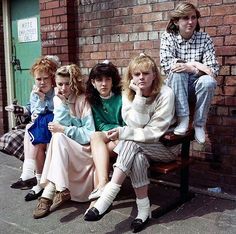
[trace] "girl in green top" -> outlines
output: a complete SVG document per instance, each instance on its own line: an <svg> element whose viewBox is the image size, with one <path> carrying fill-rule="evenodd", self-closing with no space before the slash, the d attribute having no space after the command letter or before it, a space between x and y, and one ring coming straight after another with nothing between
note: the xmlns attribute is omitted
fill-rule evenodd
<svg viewBox="0 0 236 234"><path fill-rule="evenodd" d="M109 157L114 154L113 150L116 145L119 141L111 141L107 136L106 132L110 130L119 126L124 126L124 122L121 116L121 108L122 104L121 91L121 87L120 83L121 79L117 68L109 61L105 60L103 63L99 63L93 67L90 73L89 78L87 85L86 95L87 99L91 105L94 119L95 123L96 132L91 136L91 143L90 141L91 151L96 170L95 175L95 188L89 196L89 200L94 200L101 196L100 195L105 185L108 181Z"/></svg>

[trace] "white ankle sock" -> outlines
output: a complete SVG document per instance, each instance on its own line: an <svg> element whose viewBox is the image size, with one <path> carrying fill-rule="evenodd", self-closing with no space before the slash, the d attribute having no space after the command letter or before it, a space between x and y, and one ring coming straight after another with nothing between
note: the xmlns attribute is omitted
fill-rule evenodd
<svg viewBox="0 0 236 234"><path fill-rule="evenodd" d="M31 190L32 190L37 194L38 193L43 189L40 185L41 174L37 174L35 175L37 180L37 185L32 188Z"/></svg>
<svg viewBox="0 0 236 234"><path fill-rule="evenodd" d="M62 191L66 190L66 187L62 187L58 185L55 185L56 191L62 192Z"/></svg>
<svg viewBox="0 0 236 234"><path fill-rule="evenodd" d="M113 183L114 182L109 182L105 187L100 198L97 201L94 206L99 212L100 215L104 213L109 207L112 203L118 193L119 193L121 185Z"/></svg>
<svg viewBox="0 0 236 234"><path fill-rule="evenodd" d="M20 177L23 181L30 179L34 177L35 177L35 172L36 164L35 160L31 159L25 159L25 160L23 164L23 168L22 173Z"/></svg>
<svg viewBox="0 0 236 234"><path fill-rule="evenodd" d="M138 214L136 218L136 219L140 219L144 222L148 217L150 213L150 202L148 197L146 197L142 199L138 199L137 197L136 201L138 210Z"/></svg>
<svg viewBox="0 0 236 234"><path fill-rule="evenodd" d="M42 197L47 198L51 200L53 200L53 198L55 193L56 187L55 189L55 184L51 182L48 182L48 183L44 189L42 196Z"/></svg>

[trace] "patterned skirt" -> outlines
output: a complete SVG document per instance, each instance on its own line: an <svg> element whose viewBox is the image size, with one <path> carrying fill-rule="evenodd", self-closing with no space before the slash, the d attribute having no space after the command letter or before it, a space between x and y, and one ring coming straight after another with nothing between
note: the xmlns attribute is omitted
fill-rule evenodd
<svg viewBox="0 0 236 234"><path fill-rule="evenodd" d="M14 156L19 159L23 161L24 159L24 139L25 129L15 129L17 130L12 130L4 134L0 139L0 151L1 151L12 156Z"/></svg>

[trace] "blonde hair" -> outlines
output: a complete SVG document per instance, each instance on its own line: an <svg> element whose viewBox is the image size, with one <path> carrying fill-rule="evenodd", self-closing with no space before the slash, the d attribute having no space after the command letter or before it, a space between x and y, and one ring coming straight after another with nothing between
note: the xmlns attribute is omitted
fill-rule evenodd
<svg viewBox="0 0 236 234"><path fill-rule="evenodd" d="M163 81L160 75L160 73L154 60L149 56L143 53L140 54L140 55L132 59L129 64L126 71L123 82L123 89L125 94L127 95L128 99L132 101L134 99L135 93L132 89L129 88L131 78L132 80L133 78L133 76L132 76L135 70L147 71L151 68L155 77L152 84L152 91L150 96L156 96L160 91Z"/></svg>
<svg viewBox="0 0 236 234"><path fill-rule="evenodd" d="M57 78L57 76L68 77L69 77L69 83L71 91L75 93L78 97L81 94L85 92L85 84L84 77L83 77L79 68L76 64L73 64L69 65L63 66L57 69L55 77Z"/></svg>
<svg viewBox="0 0 236 234"><path fill-rule="evenodd" d="M178 27L175 23L181 18L189 15L190 12L194 10L196 13L197 19L199 19L201 15L200 14L199 10L192 4L187 2L180 2L173 11L171 11L170 15L170 19L167 25L166 31L169 33L176 33L179 31ZM198 21L196 26L195 31L199 31L200 29L199 21Z"/></svg>

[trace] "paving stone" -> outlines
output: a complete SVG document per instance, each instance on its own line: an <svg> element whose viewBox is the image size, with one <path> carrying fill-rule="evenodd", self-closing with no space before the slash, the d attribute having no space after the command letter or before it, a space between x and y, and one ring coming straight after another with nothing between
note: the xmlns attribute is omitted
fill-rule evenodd
<svg viewBox="0 0 236 234"><path fill-rule="evenodd" d="M44 218L36 220L32 217L33 209L36 207L37 201L25 202L23 197L28 193L26 191L11 189L10 184L14 182L20 177L22 162L14 157L0 153L0 234L55 234L71 234L104 233L109 234L132 233L130 229L130 224L137 214L134 192L129 179L126 180L117 198L113 204L111 211L105 215L102 219L97 222L85 222L83 216L90 203L67 202L59 209ZM196 194L194 198L180 207L168 213L157 219L152 218L147 226L141 233L147 233L154 234L158 233L165 234L230 234L236 233L236 201L222 199L201 194ZM178 197L179 190L169 186L160 185L156 183L151 183L149 189L150 200L152 204L151 208L153 212L160 206L166 205L169 201Z"/></svg>

